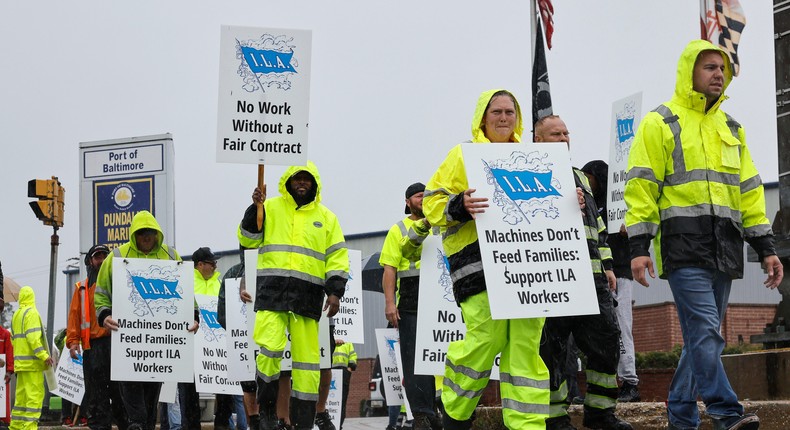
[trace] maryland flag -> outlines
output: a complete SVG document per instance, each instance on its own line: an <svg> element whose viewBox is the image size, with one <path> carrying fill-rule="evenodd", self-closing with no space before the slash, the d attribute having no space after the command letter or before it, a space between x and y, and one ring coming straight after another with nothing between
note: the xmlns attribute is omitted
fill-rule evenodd
<svg viewBox="0 0 790 430"><path fill-rule="evenodd" d="M737 51L741 34L745 26L746 20L741 6L738 0L700 0L701 24L701 32L702 38L708 40L724 49L729 55L733 68L733 72L736 77L739 73L739 60Z"/></svg>

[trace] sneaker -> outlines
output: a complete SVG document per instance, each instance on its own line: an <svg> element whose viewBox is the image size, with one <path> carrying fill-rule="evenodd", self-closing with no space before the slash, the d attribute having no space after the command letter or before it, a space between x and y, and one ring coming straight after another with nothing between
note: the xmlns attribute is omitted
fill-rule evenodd
<svg viewBox="0 0 790 430"><path fill-rule="evenodd" d="M546 430L577 430L571 423L571 418L567 415L546 419Z"/></svg>
<svg viewBox="0 0 790 430"><path fill-rule="evenodd" d="M66 427L70 427L74 424L73 423L72 417L67 417L62 420L62 425Z"/></svg>
<svg viewBox="0 0 790 430"><path fill-rule="evenodd" d="M87 427L88 425L87 418L85 417L81 417L80 419L79 417L78 423L77 425L81 427Z"/></svg>
<svg viewBox="0 0 790 430"><path fill-rule="evenodd" d="M634 430L631 424L618 418L612 413L602 415L593 418L589 418L586 413L583 419L583 426L593 430Z"/></svg>
<svg viewBox="0 0 790 430"><path fill-rule="evenodd" d="M316 413L315 418L315 425L321 430L337 430L332 422L330 417L328 411L324 411Z"/></svg>
<svg viewBox="0 0 790 430"><path fill-rule="evenodd" d="M277 420L276 430L292 430L292 427L288 424L286 423L284 419L281 418Z"/></svg>
<svg viewBox="0 0 790 430"><path fill-rule="evenodd" d="M389 425L384 429L387 430L397 430L397 428L395 426Z"/></svg>
<svg viewBox="0 0 790 430"><path fill-rule="evenodd" d="M746 414L727 424L722 420L713 420L714 426L714 430L755 430L759 429L760 422L759 417L752 413Z"/></svg>
<svg viewBox="0 0 790 430"><path fill-rule="evenodd" d="M624 382L620 390L618 398L618 402L637 402L641 401L640 394L637 385L634 385L627 382Z"/></svg>

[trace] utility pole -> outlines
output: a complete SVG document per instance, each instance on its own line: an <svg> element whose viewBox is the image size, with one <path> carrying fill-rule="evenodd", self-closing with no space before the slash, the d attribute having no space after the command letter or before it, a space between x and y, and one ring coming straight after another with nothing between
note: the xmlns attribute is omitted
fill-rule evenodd
<svg viewBox="0 0 790 430"><path fill-rule="evenodd" d="M59 242L58 229L63 226L64 212L65 189L61 185L57 177L53 176L49 179L43 180L35 179L28 181L28 197L34 197L39 199L29 203L35 215L45 225L53 226L53 233L51 237L49 292L47 319L47 345L51 345L54 338L54 309L56 294L56 281L57 259Z"/></svg>

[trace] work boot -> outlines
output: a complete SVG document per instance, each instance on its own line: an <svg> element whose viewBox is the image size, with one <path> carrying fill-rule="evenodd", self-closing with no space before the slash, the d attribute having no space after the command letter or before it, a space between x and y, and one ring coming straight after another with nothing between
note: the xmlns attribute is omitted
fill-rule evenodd
<svg viewBox="0 0 790 430"><path fill-rule="evenodd" d="M567 414L562 416L546 419L545 423L546 425L546 430L576 430L576 428L572 425L570 417Z"/></svg>
<svg viewBox="0 0 790 430"><path fill-rule="evenodd" d="M423 414L416 414L413 419L412 428L415 430L432 430L431 424L429 419L427 415Z"/></svg>
<svg viewBox="0 0 790 430"><path fill-rule="evenodd" d="M336 430L334 425L328 412L329 411L325 411L316 413L315 416L315 425L321 430Z"/></svg>
<svg viewBox="0 0 790 430"><path fill-rule="evenodd" d="M627 382L624 382L620 390L618 398L618 402L637 402L641 401L640 394L637 385L634 385Z"/></svg>
<svg viewBox="0 0 790 430"><path fill-rule="evenodd" d="M276 412L276 406L279 389L279 380L274 380L267 383L260 378L257 379L258 387L258 400L260 412L260 419L259 430L276 430L278 419Z"/></svg>
<svg viewBox="0 0 790 430"><path fill-rule="evenodd" d="M260 426L260 417L258 414L254 414L247 417L248 427L251 430L259 430Z"/></svg>
<svg viewBox="0 0 790 430"><path fill-rule="evenodd" d="M278 430L277 426L278 424L278 420L275 412L270 412L272 413L261 412L259 419L259 425L258 430Z"/></svg>
<svg viewBox="0 0 790 430"><path fill-rule="evenodd" d="M736 418L734 417L718 419L713 419L713 426L714 430L755 430L759 429L760 422L759 417L752 413L748 413Z"/></svg>
<svg viewBox="0 0 790 430"><path fill-rule="evenodd" d="M469 419L461 421L456 420L449 415L446 412L443 416L443 426L445 430L470 430L474 419L474 415Z"/></svg>
<svg viewBox="0 0 790 430"><path fill-rule="evenodd" d="M613 407L611 413L597 414L594 416L590 416L585 412L583 422L584 427L594 430L634 430L631 424L616 417L613 412Z"/></svg>
<svg viewBox="0 0 790 430"><path fill-rule="evenodd" d="M434 430L443 430L442 420L439 416L431 414L427 415L427 416L430 422L431 429Z"/></svg>

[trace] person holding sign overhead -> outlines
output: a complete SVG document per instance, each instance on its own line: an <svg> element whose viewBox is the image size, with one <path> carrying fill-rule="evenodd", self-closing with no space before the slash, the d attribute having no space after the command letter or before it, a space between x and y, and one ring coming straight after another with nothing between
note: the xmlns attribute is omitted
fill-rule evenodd
<svg viewBox="0 0 790 430"><path fill-rule="evenodd" d="M291 335L291 349L293 362L291 400L291 422L295 429L313 429L319 397L320 368L319 364L320 354L318 322L324 310L330 318L337 313L349 274L349 259L344 237L336 216L321 203L321 180L316 166L309 160L306 166L290 166L278 181L280 196L266 199L266 186L256 187L252 196L253 204L248 207L238 229L239 244L244 247L259 249L257 264L257 282L254 308L256 312L253 338L260 347L256 362L260 380L259 395L261 414L261 430L274 430L277 425L276 407L279 387L280 367L286 343L286 328ZM260 202L264 207L262 227L258 227L257 213Z"/></svg>
<svg viewBox="0 0 790 430"><path fill-rule="evenodd" d="M620 430L632 430L631 424L617 418L614 414L618 396L616 374L619 357L619 339L620 333L614 309L614 303L610 289L616 288L616 279L613 271L611 251L606 243L607 235L605 225L599 214L595 199L586 176L582 171L574 168L573 172L577 190L581 190L584 199L581 207L600 314L565 316L547 318L544 328L544 340L541 345L541 355L551 371L551 400L550 417L546 421L546 430L565 430L574 429L566 410L571 402L568 393L565 368L568 339L572 333L577 346L587 356L587 391L584 402L584 426L591 429ZM534 126L534 142L563 142L570 145L570 134L563 120L558 115L548 115L539 119Z"/></svg>
<svg viewBox="0 0 790 430"><path fill-rule="evenodd" d="M472 415L483 391L488 383L495 356L501 352L501 377L500 386L505 424L511 429L544 429L549 412L549 372L539 354L539 347L544 318L492 320L475 223L475 215L484 212L488 206L487 199L473 197L475 190L469 188L460 145L456 145L451 151L427 184L423 202L424 213L431 225L445 228L442 243L449 262L455 299L461 308L467 330L465 339L451 343L448 348L442 399L445 411L443 422L446 430L471 429ZM520 107L514 96L506 90L489 90L480 95L472 121L472 138L475 143L502 142L520 142L523 125Z"/></svg>

